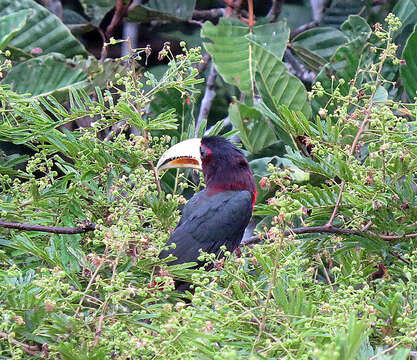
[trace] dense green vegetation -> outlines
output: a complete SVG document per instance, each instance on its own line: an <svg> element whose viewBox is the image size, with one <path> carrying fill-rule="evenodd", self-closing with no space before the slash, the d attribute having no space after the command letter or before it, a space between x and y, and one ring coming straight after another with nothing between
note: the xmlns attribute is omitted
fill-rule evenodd
<svg viewBox="0 0 417 360"><path fill-rule="evenodd" d="M235 17L221 18L216 25L206 20L199 33L217 71L220 97L227 95L231 103L215 99L215 112L228 114L227 121L198 116L199 107L207 106L207 98L199 95L213 90L216 75L213 68L200 75L203 47L188 47L182 40L178 54L167 42L156 52L166 66L146 70L138 62L151 56L149 47L133 49L129 41L129 54L117 60L90 58L81 42L68 31L69 27L43 7L27 0L11 4L0 0L0 62L0 226L0 340L0 359L278 359L414 359L417 354L417 201L416 186L417 150L416 131L417 5L412 1L398 1L382 23L376 23L371 5L364 13L349 2L349 10L339 1L334 1L319 24L289 40L292 24L259 16L253 27ZM239 250L224 260L201 254L215 265L210 272L192 269L192 264L169 266L157 257L179 219L181 205L204 184L189 172L169 171L160 178L153 167L162 153L173 143L202 134L220 134L239 142L250 162L259 190L254 216L255 236L245 239ZM178 13L168 2L153 1L129 10L128 20L142 22L150 19L176 21L191 19L195 1L184 1ZM75 228L97 224L94 230L70 234L17 230L11 223ZM317 74L312 84L291 74L282 60L288 48L303 66ZM66 46L50 48L35 34L30 45L22 41L44 20L44 31L66 38ZM114 4L106 0L93 12L89 1L82 1L91 26L96 27ZM193 293L174 292L174 278L193 282ZM119 40L109 39L105 48L119 45ZM343 11L335 27L327 26ZM42 54L31 51L41 47Z"/></svg>

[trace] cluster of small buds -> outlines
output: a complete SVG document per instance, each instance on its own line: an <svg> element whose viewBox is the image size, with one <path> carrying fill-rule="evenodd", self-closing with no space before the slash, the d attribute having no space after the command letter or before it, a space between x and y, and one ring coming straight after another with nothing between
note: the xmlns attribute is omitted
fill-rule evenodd
<svg viewBox="0 0 417 360"><path fill-rule="evenodd" d="M318 81L313 84L311 92L310 91L309 95L311 98L317 97L320 97L324 96L325 92L325 90L320 81Z"/></svg>
<svg viewBox="0 0 417 360"><path fill-rule="evenodd" d="M389 31L394 32L400 29L402 25L402 23L400 19L392 13L389 13L385 20L387 22L389 29Z"/></svg>

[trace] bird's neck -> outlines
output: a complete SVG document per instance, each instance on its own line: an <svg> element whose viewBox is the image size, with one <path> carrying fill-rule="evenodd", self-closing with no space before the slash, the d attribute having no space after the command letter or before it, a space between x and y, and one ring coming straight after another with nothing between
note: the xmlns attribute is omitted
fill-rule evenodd
<svg viewBox="0 0 417 360"><path fill-rule="evenodd" d="M227 169L227 170L223 172L219 171L204 174L205 178L206 187L209 195L213 195L220 192L227 191L241 191L245 190L250 192L252 197L253 207L255 204L257 192L255 182L252 174L250 170L232 171L231 169Z"/></svg>

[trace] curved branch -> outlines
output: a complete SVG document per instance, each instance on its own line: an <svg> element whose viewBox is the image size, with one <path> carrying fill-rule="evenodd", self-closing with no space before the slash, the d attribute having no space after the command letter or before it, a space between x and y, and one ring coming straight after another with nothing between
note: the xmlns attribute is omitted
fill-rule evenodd
<svg viewBox="0 0 417 360"><path fill-rule="evenodd" d="M8 334L4 332L0 332L0 339L5 339L16 345L20 346L23 351L28 354L32 356L39 356L39 352L42 350L37 346L33 345L29 345L12 338Z"/></svg>
<svg viewBox="0 0 417 360"><path fill-rule="evenodd" d="M77 227L58 227L38 225L34 225L18 223L0 221L0 227L8 228L26 231L35 231L51 233L58 234L78 234L88 232L96 229L96 225L90 222L83 224Z"/></svg>

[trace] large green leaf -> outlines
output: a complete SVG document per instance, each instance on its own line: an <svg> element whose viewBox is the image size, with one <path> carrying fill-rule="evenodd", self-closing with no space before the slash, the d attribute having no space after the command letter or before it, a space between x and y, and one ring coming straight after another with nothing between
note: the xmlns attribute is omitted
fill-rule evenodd
<svg viewBox="0 0 417 360"><path fill-rule="evenodd" d="M410 35L413 31L414 27L417 22L417 0L399 0L393 9L393 13L400 19L402 24L401 28L396 31L394 35L395 42L402 47L404 46L406 41Z"/></svg>
<svg viewBox="0 0 417 360"><path fill-rule="evenodd" d="M277 139L268 123L262 115L254 108L241 103L232 103L229 107L229 116L232 123L239 131L242 142L247 150L254 154L258 153L265 148L277 142Z"/></svg>
<svg viewBox="0 0 417 360"><path fill-rule="evenodd" d="M279 59L283 58L290 32L290 30L285 21L274 23L262 25L264 26L255 27L253 33L247 35L247 39L248 39L269 52Z"/></svg>
<svg viewBox="0 0 417 360"><path fill-rule="evenodd" d="M259 46L255 46L254 51L255 69L256 73L255 77L256 81L256 85L261 94L264 101L270 109L277 110L277 105L287 105L291 110L300 111L308 118L311 116L311 108L307 98L307 92L302 82L297 78L289 73L283 62Z"/></svg>
<svg viewBox="0 0 417 360"><path fill-rule="evenodd" d="M318 73L325 64L327 63L325 59L313 52L303 47L298 46L293 44L291 44L291 48L293 51L300 59L305 65L308 69L316 73Z"/></svg>
<svg viewBox="0 0 417 360"><path fill-rule="evenodd" d="M367 22L363 17L356 15L352 15L341 25L341 29L349 41L353 40L358 39L365 41L369 38L371 32L371 28Z"/></svg>
<svg viewBox="0 0 417 360"><path fill-rule="evenodd" d="M369 60L369 56L363 56L369 44L368 40L371 34L371 29L364 19L358 16L350 16L341 27L347 37L353 39L344 45L340 46L330 60L323 68L317 76L316 81L321 83L324 88L330 92L332 88L338 85L334 80L345 79L344 84L340 85L339 89L342 94L347 94L349 87L348 82L355 77L356 72L361 63ZM327 103L328 98L325 96L321 98L313 98L312 105L316 111Z"/></svg>
<svg viewBox="0 0 417 360"><path fill-rule="evenodd" d="M30 9L33 13L29 18L26 24L13 39L9 42L9 46L16 48L28 54L32 49L37 48L42 49L43 54L54 52L61 53L68 57L80 54L86 55L86 51L84 47L71 33L67 27L63 24L59 18L45 8L38 4L33 0L22 0L16 1L4 0L0 0L0 16L4 16L13 14L21 10L25 10Z"/></svg>
<svg viewBox="0 0 417 360"><path fill-rule="evenodd" d="M191 18L195 5L196 0L184 0L180 1L164 0L151 0L145 5L137 5L128 12L128 21L145 22L149 22L154 20L175 21L183 21Z"/></svg>
<svg viewBox="0 0 417 360"><path fill-rule="evenodd" d="M19 32L23 28L26 23L28 18L31 13L31 10L22 10L15 13L1 17L0 20L0 50L4 50L8 44Z"/></svg>
<svg viewBox="0 0 417 360"><path fill-rule="evenodd" d="M35 96L40 96L58 92L66 91L71 87L85 87L88 83L87 78L87 74L81 70L77 69L60 54L47 54L27 61L14 66L8 73L2 83L10 84L15 92L20 93L29 93Z"/></svg>
<svg viewBox="0 0 417 360"><path fill-rule="evenodd" d="M341 31L331 27L321 27L309 30L302 33L293 40L291 47L295 53L306 65L310 69L314 71L319 72L324 65L326 61L330 61L331 58L340 47L350 41L357 39L365 39L369 37L370 28L365 19L359 16L351 15L341 26Z"/></svg>
<svg viewBox="0 0 417 360"><path fill-rule="evenodd" d="M365 5L363 0L332 0L330 7L325 10L323 18L322 17L321 25L326 26L338 27L351 15L363 14Z"/></svg>
<svg viewBox="0 0 417 360"><path fill-rule="evenodd" d="M294 38L291 44L297 47L301 47L306 49L327 60L328 61L335 52L338 47L346 43L347 40L345 35L340 30L330 27L320 27L318 28L314 28L306 31ZM296 50L297 56L298 54ZM304 59L300 57L302 60Z"/></svg>
<svg viewBox="0 0 417 360"><path fill-rule="evenodd" d="M83 16L76 12L70 9L63 9L63 16L62 20L64 23L70 30L73 34L78 35L86 33L95 30L95 26L88 20Z"/></svg>
<svg viewBox="0 0 417 360"><path fill-rule="evenodd" d="M105 16L116 4L116 0L80 0L82 6L83 6L85 14L91 19L90 21L93 25L98 26L101 22Z"/></svg>
<svg viewBox="0 0 417 360"><path fill-rule="evenodd" d="M417 96L417 80L416 76L417 72L417 24L414 28L414 31L408 39L402 55L403 59L406 61L406 65L400 68L400 75L404 84L406 92L408 96L411 101Z"/></svg>
<svg viewBox="0 0 417 360"><path fill-rule="evenodd" d="M226 19L222 18L217 26L209 22L204 23L201 35L213 41L210 43L203 43L206 49L212 57L216 66L217 70L226 82L237 86L243 92L250 93L254 79L254 62L250 63L250 59L253 58L253 48L256 46L263 48L266 53L270 53L280 60L283 56L288 38L289 31L285 22L280 22L255 26L252 33L250 33L249 27L241 21L234 19Z"/></svg>

